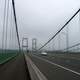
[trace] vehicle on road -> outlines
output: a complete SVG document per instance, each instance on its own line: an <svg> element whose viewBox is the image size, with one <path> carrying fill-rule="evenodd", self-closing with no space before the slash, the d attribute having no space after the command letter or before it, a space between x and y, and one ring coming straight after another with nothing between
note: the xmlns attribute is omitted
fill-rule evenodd
<svg viewBox="0 0 80 80"><path fill-rule="evenodd" d="M41 56L42 55L46 56L48 54L45 52L41 52Z"/></svg>

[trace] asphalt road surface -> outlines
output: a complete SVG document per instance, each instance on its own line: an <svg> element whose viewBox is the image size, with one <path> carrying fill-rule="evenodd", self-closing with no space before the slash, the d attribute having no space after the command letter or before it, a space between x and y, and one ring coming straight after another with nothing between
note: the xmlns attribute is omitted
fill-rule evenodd
<svg viewBox="0 0 80 80"><path fill-rule="evenodd" d="M10 61L2 65L0 65L0 80L31 80L30 77L26 63L23 55L21 54L18 56L14 59L13 59Z"/></svg>
<svg viewBox="0 0 80 80"><path fill-rule="evenodd" d="M34 63L38 68L44 75L48 80L80 80L80 61L76 59L71 59L65 58L67 59L61 58L57 58L49 56L45 56L33 54L28 54L28 55Z"/></svg>

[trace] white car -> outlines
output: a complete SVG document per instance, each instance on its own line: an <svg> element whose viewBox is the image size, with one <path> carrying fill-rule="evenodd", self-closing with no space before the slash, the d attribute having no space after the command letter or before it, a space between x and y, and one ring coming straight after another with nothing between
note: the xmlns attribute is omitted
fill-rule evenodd
<svg viewBox="0 0 80 80"><path fill-rule="evenodd" d="M46 52L42 52L41 55L47 55L47 53Z"/></svg>

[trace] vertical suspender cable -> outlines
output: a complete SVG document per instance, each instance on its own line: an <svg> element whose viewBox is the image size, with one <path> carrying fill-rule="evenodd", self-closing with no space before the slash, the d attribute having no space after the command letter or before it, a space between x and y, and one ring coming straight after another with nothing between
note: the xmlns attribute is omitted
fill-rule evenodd
<svg viewBox="0 0 80 80"><path fill-rule="evenodd" d="M2 38L2 50L4 50L4 40L5 28L5 24L6 12L6 1L8 0L5 0L4 3L4 8L3 21L3 25Z"/></svg>
<svg viewBox="0 0 80 80"><path fill-rule="evenodd" d="M9 34L10 38L9 37L10 46L9 46L11 49L11 43L12 45L11 40L11 36L12 28L11 30L12 26L12 5L11 7L10 11L11 9L10 14L10 18L11 16L10 21L11 21L10 24L10 36Z"/></svg>
<svg viewBox="0 0 80 80"><path fill-rule="evenodd" d="M5 51L7 48L7 39L8 29L8 25L9 13L9 0L8 0L7 5L7 11L6 22L6 27L5 38Z"/></svg>
<svg viewBox="0 0 80 80"><path fill-rule="evenodd" d="M9 23L10 21L10 26L9 24L10 29L8 30L10 30L9 35L9 42L8 40L9 44L9 48L12 49L12 44L11 39L12 41L11 37L12 39L12 29L13 31L12 26L12 4L11 3L13 2L10 2L10 17L9 15L10 18Z"/></svg>

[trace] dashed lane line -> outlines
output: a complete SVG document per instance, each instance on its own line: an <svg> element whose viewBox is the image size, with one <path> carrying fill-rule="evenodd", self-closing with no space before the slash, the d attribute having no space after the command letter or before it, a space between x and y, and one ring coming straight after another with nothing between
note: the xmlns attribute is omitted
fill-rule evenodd
<svg viewBox="0 0 80 80"><path fill-rule="evenodd" d="M76 74L80 76L80 73L76 71L70 69L60 65L52 62L46 59L44 59L35 55L31 55L39 59L49 63L56 66L68 71L69 71Z"/></svg>

